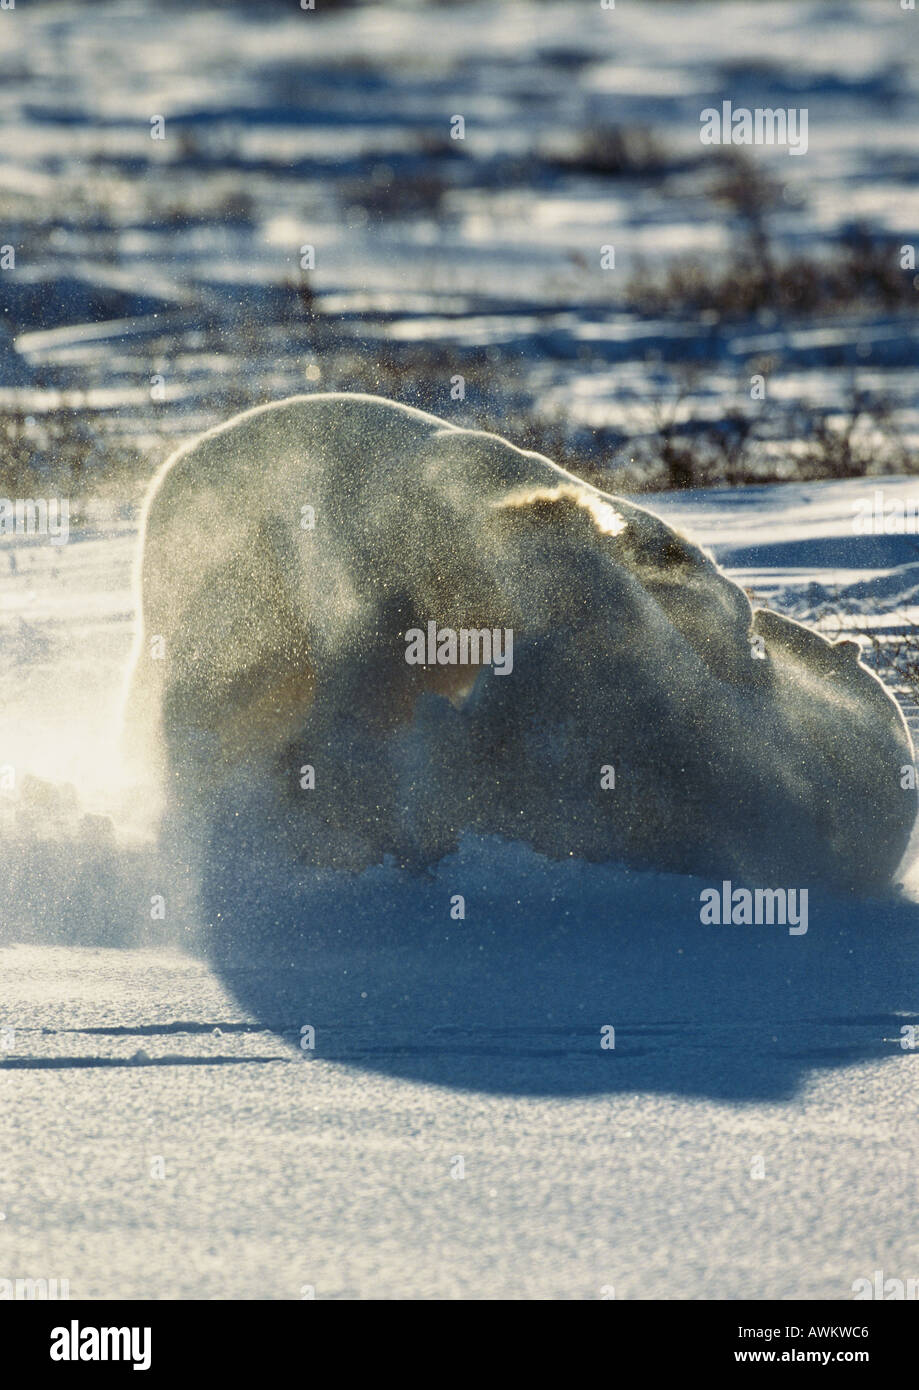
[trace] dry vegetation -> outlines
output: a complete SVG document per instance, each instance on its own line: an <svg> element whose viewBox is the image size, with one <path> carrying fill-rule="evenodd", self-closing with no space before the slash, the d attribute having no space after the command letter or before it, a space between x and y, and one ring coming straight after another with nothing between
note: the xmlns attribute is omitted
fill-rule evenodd
<svg viewBox="0 0 919 1390"><path fill-rule="evenodd" d="M91 493L107 492L144 470L145 464L138 450L111 435L85 412L74 409L63 409L36 416L20 410L8 410L0 415L0 496L11 497L63 495L76 499Z"/></svg>

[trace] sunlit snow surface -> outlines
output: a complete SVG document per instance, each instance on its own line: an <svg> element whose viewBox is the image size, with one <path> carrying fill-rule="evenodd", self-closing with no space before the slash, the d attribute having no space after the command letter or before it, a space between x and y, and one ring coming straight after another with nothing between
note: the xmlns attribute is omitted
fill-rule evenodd
<svg viewBox="0 0 919 1390"><path fill-rule="evenodd" d="M69 1277L73 1297L397 1297L600 1297L847 1298L859 1276L916 1276L914 1059L902 1031L919 1022L916 856L904 864L905 893L885 904L812 898L808 933L700 926L698 881L607 867L553 864L518 846L469 841L429 878L407 880L386 867L354 879L241 858L199 896L158 853L144 791L123 781L114 748L120 684L136 618L130 583L137 529L101 506L96 529L75 528L69 545L0 541L0 769L14 769L15 789L0 794L1 1277ZM769 156L804 199L775 221L787 245L813 245L862 216L906 241L919 218L915 140L919 89L897 5L830 6L570 5L380 8L263 21L256 7L154 16L141 6L21 6L0 16L0 193L19 268L0 328L0 401L40 412L67 399L159 460L175 439L229 414L242 376L277 397L311 383L321 333L368 348L395 341L519 347L524 399L627 434L652 428L646 406L709 335L705 325L633 319L590 260L610 241L623 275L634 258L724 248L724 218L689 171L667 185L535 176L534 149L590 124L650 124L688 158L697 154L698 109L723 95L810 105L809 157ZM912 480L869 480L640 499L706 546L758 600L838 636L906 630L919 607L919 536L856 536L853 507L882 485L887 499L919 494ZM717 415L743 386L750 358L780 350L785 366L769 380L774 400L843 404L853 373L893 398L904 433L915 434L915 333L901 322L843 318L823 326L763 321L733 331L694 387L696 411ZM458 110L467 114L467 162L438 205L380 221L361 202L377 166L394 172ZM315 243L322 328L281 322L302 243ZM148 122L165 113L170 139L151 143ZM451 412L448 372L432 411ZM150 377L165 375L165 400L151 401ZM456 892L466 895L466 920L448 915ZM495 375L492 409L510 389Z"/></svg>
<svg viewBox="0 0 919 1390"><path fill-rule="evenodd" d="M919 77L912 56L914 17L885 0L851 6L814 4L477 4L346 9L333 14L241 5L202 12L128 4L17 7L0 26L0 203L4 241L17 247L17 273L5 277L0 397L40 411L66 398L112 431L163 452L164 434L185 434L266 393L277 398L320 380L324 356L429 346L449 355L423 406L443 415L537 403L541 414L561 413L567 428L607 428L624 441L654 433L654 405L681 391L683 415L702 423L749 401L749 375L770 362L767 434L779 449L796 435L795 405L831 411L846 407L854 385L889 402L894 423L908 441L917 434L915 316L869 309L819 323L762 312L755 321L714 328L709 320L636 317L625 309L625 287L639 262L654 275L679 253L717 259L750 246L749 229L714 192L719 179L710 150L699 143L700 111L714 101L808 108L807 156L759 147L754 162L781 190L766 218L775 253L823 256L858 225L887 240L891 256L915 237L919 199L914 132L919 122ZM665 172L605 177L569 165L582 135L615 129L649 129L665 153ZM315 247L314 321L305 323L296 300L301 246ZM469 376L468 406L450 400L452 372ZM464 141L448 138L455 112L467 122ZM599 268L603 245L615 247L615 271ZM151 118L164 116L166 139L151 140ZM164 376L162 399L151 400L151 378Z"/></svg>
<svg viewBox="0 0 919 1390"><path fill-rule="evenodd" d="M521 846L469 841L427 878L383 868L358 876L297 872L265 851L214 863L197 900L148 841L143 795L121 783L113 748L117 699L134 620L129 582L134 531L116 527L57 548L35 541L3 545L4 582L0 747L16 769L18 793L4 798L4 940L0 958L4 1133L0 1256L10 1275L69 1277L74 1296L300 1298L306 1285L320 1297L598 1297L611 1284L619 1297L850 1297L855 1278L914 1269L913 1052L903 1046L919 1019L916 892L887 903L811 897L808 934L794 939L778 927L702 927L697 880L606 867L549 863ZM915 600L914 537L854 537L851 520L860 485L841 483L651 498L668 519L715 549L740 582L781 610L813 618L832 597L849 633L879 619L895 627ZM884 480L885 496L911 496L912 481ZM455 892L466 896L466 920L448 914ZM150 915L156 894L166 897L166 920ZM459 1154L467 1177L451 1178Z"/></svg>

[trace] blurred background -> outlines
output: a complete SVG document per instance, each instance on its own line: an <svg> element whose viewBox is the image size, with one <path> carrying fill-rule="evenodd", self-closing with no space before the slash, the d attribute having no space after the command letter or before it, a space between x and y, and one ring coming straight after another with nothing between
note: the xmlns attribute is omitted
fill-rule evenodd
<svg viewBox="0 0 919 1390"><path fill-rule="evenodd" d="M0 447L0 495L61 491L132 512L152 471L178 441L244 407L303 390L373 390L460 422L492 428L621 492L913 471L917 461L917 276L902 248L919 242L919 16L892 0L737 3L476 0L472 3L262 3L210 5L112 0L88 4L18 0L0 19ZM807 108L808 151L701 144L700 111L729 98L735 106Z"/></svg>

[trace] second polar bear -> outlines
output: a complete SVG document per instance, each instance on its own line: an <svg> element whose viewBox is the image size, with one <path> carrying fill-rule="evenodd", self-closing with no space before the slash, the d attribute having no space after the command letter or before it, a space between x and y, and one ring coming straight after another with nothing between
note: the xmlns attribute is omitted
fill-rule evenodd
<svg viewBox="0 0 919 1390"><path fill-rule="evenodd" d="M359 870L392 854L400 863L427 864L452 850L465 829L524 840L546 855L626 862L768 883L822 881L872 889L888 883L906 847L916 806L899 781L913 749L897 707L848 642L835 644L773 613L757 610L706 554L643 508L601 492L546 459L490 434L454 426L428 414L365 394L314 394L254 409L205 434L170 459L153 482L144 512L139 573L142 619L131 667L125 722L130 746L159 779L168 805L213 817L233 815L234 800L257 786L269 833L307 862Z"/></svg>

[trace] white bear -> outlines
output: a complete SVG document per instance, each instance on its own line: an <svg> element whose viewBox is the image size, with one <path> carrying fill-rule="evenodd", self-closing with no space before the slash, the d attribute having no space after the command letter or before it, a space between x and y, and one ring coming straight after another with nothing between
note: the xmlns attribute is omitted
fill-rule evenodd
<svg viewBox="0 0 919 1390"><path fill-rule="evenodd" d="M143 615L129 675L124 731L134 751L158 776L170 808L231 822L242 800L257 796L265 835L305 862L359 870L392 854L401 863L426 866L454 848L465 829L525 841L547 856L619 861L772 885L819 881L865 890L888 885L909 839L916 801L899 783L913 748L898 708L849 642L835 643L751 603L706 554L647 510L599 491L548 460L500 439L367 394L313 394L250 410L183 447L159 470L144 508L138 578ZM487 628L504 659L480 662ZM429 623L445 661L427 661ZM469 661L448 660L471 631Z"/></svg>

